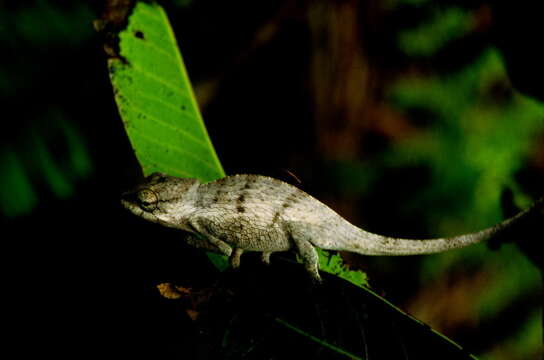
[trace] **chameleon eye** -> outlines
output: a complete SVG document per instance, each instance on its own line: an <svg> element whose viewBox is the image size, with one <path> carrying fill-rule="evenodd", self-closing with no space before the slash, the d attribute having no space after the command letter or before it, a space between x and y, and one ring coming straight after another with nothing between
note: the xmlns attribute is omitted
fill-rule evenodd
<svg viewBox="0 0 544 360"><path fill-rule="evenodd" d="M138 192L137 197L138 202L141 208L146 211L150 212L156 209L158 201L158 196L153 190L149 189L143 189Z"/></svg>

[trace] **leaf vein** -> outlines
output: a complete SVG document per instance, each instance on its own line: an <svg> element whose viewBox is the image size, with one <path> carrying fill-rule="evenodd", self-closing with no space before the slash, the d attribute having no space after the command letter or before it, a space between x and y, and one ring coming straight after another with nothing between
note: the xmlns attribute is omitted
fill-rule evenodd
<svg viewBox="0 0 544 360"><path fill-rule="evenodd" d="M152 137L147 135L137 127L132 127L133 134L140 136L143 139L159 147L163 147L173 151L189 157L202 164L206 166L215 172L216 168L211 164L197 156L196 156L190 152L186 151L181 148L170 145L156 140Z"/></svg>
<svg viewBox="0 0 544 360"><path fill-rule="evenodd" d="M192 119L198 120L198 117L190 113L186 112L183 111L178 108L175 103L171 102L169 102L160 97L142 93L141 93L137 95L146 98L164 105L179 113L181 116L186 117Z"/></svg>
<svg viewBox="0 0 544 360"><path fill-rule="evenodd" d="M150 114L139 106L135 105L135 103L125 96L125 102L131 103L131 107L135 110L143 114L156 123L168 128L177 133L192 140L195 143L202 146L206 149L208 149L207 145L204 141L199 139L190 133L180 128L176 127L171 124L160 119ZM123 96L123 92L119 92L120 95ZM148 96L140 94L141 96L148 97Z"/></svg>
<svg viewBox="0 0 544 360"><path fill-rule="evenodd" d="M151 72L148 71L135 64L132 64L132 66L133 70L139 72L147 77L156 81L169 88L176 93L181 96L187 98L191 99L190 98L187 94L174 84L164 80Z"/></svg>
<svg viewBox="0 0 544 360"><path fill-rule="evenodd" d="M159 46L156 42L150 41L141 41L140 44L154 49L158 52L162 53L164 55L172 61L176 68L179 66L177 57L167 50Z"/></svg>
<svg viewBox="0 0 544 360"><path fill-rule="evenodd" d="M162 21L162 17L158 14L149 8L152 6L141 6L139 10L141 10L141 14L143 15L144 13L149 18L155 19L156 21L160 22Z"/></svg>

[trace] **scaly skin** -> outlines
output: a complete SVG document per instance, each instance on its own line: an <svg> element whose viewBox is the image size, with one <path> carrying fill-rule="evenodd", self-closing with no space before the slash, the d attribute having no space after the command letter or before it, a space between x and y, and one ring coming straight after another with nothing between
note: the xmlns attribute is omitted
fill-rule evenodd
<svg viewBox="0 0 544 360"><path fill-rule="evenodd" d="M186 240L190 245L227 255L233 268L240 265L240 257L244 251L258 251L263 253L263 261L268 262L270 253L295 249L301 257L307 270L315 280L319 280L317 247L324 249L346 251L367 255L406 255L436 253L466 246L488 239L510 226L542 204L542 199L531 208L490 228L474 233L448 238L419 240L391 238L367 232L351 224L327 206L301 190L284 182L268 177L256 175L234 175L204 184L195 179L182 179L155 172L141 185L123 196L122 204L135 214L147 220L188 232Z"/></svg>

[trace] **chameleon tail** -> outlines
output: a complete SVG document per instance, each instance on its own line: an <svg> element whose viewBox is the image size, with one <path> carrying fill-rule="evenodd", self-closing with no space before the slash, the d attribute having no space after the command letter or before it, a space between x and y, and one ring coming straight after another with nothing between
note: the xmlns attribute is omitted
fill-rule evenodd
<svg viewBox="0 0 544 360"><path fill-rule="evenodd" d="M483 241L493 238L515 228L522 220L526 219L533 214L544 205L544 197L542 197L529 208L508 219L507 219L496 225L480 231L447 238L419 239L409 239L393 238L371 233L353 226L353 235L345 239L345 243L352 251L365 255L407 255L426 254L442 252L471 245Z"/></svg>

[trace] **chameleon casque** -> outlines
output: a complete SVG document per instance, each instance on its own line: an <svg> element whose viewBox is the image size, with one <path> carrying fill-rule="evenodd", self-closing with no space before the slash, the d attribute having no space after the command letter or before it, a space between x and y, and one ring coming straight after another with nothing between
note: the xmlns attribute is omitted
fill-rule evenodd
<svg viewBox="0 0 544 360"><path fill-rule="evenodd" d="M494 226L481 231L453 237L419 240L393 238L368 232L351 224L326 205L294 186L273 178L256 175L234 175L204 184L196 179L180 178L160 173L155 173L146 178L145 182L123 195L122 204L136 215L153 222L187 232L186 240L190 245L229 256L231 267L236 268L240 266L240 257L244 251L262 251L262 261L269 263L271 253L294 249L300 256L307 270L314 280L319 281L318 256L315 248L344 251L367 255L409 255L435 253L466 246L491 238L543 204L542 198L532 207Z"/></svg>

